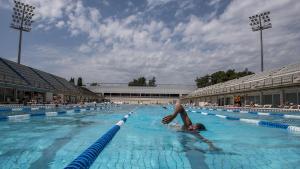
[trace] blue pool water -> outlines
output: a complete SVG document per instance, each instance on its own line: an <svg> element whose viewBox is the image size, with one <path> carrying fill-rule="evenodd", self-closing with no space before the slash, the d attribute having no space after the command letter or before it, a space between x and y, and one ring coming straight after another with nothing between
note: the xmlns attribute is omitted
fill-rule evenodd
<svg viewBox="0 0 300 169"><path fill-rule="evenodd" d="M30 168L34 169L47 168L63 168L94 142L126 114L134 109L134 113L127 121L109 144L99 156L91 168L98 169L141 169L145 168L154 169L223 169L239 168L248 169L274 169L289 168L293 169L300 168L300 135L282 129L263 127L244 123L237 121L230 121L213 116L205 116L195 113L189 113L193 122L200 122L206 125L209 131L201 132L203 136L212 141L215 146L222 149L221 151L211 151L207 145L189 134L179 132L160 123L161 118L173 111L170 109L166 110L159 106L139 106L124 105L124 106L111 108L110 110L90 111L79 113L68 114L52 117L36 117L25 120L0 122L0 168ZM251 115L237 115L231 112L230 115L243 116L249 116L249 118L259 118ZM180 117L175 120L181 123ZM212 111L220 114L225 112ZM280 119L272 116L275 121ZM294 125L299 122L292 121Z"/></svg>

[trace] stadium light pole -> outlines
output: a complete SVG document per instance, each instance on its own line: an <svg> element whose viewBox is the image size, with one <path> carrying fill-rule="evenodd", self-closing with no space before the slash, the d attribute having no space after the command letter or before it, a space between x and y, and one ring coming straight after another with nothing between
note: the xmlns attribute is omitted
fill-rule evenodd
<svg viewBox="0 0 300 169"><path fill-rule="evenodd" d="M18 64L20 64L21 58L22 37L22 33L23 31L28 32L30 32L32 28L31 25L33 22L32 18L34 15L33 10L34 12L35 7L15 0L14 2L15 4L14 8L13 6L12 22L10 26L10 27L14 29L19 30L19 37L18 56Z"/></svg>
<svg viewBox="0 0 300 169"><path fill-rule="evenodd" d="M250 25L252 29L252 31L260 31L260 37L261 55L261 69L262 73L264 71L263 56L263 38L262 31L266 29L272 28L271 20L269 14L270 16L270 12L268 11L269 12L265 12L258 14L254 15L249 17L250 23Z"/></svg>

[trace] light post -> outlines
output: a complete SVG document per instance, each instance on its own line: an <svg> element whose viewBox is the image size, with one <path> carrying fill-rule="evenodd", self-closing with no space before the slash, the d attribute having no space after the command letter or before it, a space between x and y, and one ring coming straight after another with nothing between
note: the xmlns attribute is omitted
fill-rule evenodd
<svg viewBox="0 0 300 169"><path fill-rule="evenodd" d="M22 3L18 1L14 1L15 5L13 9L12 19L11 28L19 30L19 38L18 57L18 64L20 64L21 56L22 37L22 33L23 31L28 32L30 32L32 27L31 26L32 22L33 24L32 18L34 15L33 10L34 12L35 7L27 4Z"/></svg>
<svg viewBox="0 0 300 169"><path fill-rule="evenodd" d="M273 28L272 27L271 21L269 16L270 12L268 11L269 12L265 12L258 14L254 15L249 17L250 23L251 28L252 26L252 31L260 31L260 37L261 55L261 69L262 73L264 71L263 58L263 42L262 31L265 29Z"/></svg>

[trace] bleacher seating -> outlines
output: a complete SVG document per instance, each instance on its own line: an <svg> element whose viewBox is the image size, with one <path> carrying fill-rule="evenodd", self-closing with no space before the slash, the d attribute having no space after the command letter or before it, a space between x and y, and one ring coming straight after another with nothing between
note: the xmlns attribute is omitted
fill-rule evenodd
<svg viewBox="0 0 300 169"><path fill-rule="evenodd" d="M92 92L87 89L80 87L78 87L70 83L65 79L43 71L26 66L6 59L0 58L0 87L12 87L17 89L33 91L38 91L51 92L55 94L62 94L72 96L78 96L82 95L96 97L95 93Z"/></svg>
<svg viewBox="0 0 300 169"><path fill-rule="evenodd" d="M284 67L267 71L261 72L251 75L246 76L238 79L231 80L226 82L213 85L201 88L198 89L188 95L188 97L203 96L215 94L219 94L232 93L242 91L247 91L254 90L258 88L264 88L280 86L288 85L298 83L300 83L300 63L296 64L288 65ZM213 93L210 89L214 89Z"/></svg>
<svg viewBox="0 0 300 169"><path fill-rule="evenodd" d="M16 63L8 60L3 60L5 59L1 60L5 62L13 69L21 75L19 76L21 76L27 80L31 86L38 88L45 89L53 89L53 87L51 86L37 75L36 73L32 71L29 67L22 65Z"/></svg>
<svg viewBox="0 0 300 169"><path fill-rule="evenodd" d="M53 77L55 75L52 75L48 73L35 69L32 68L33 72L34 71L44 78L49 83L55 88L56 91L57 89L57 92L69 92L69 89L65 87L62 83Z"/></svg>
<svg viewBox="0 0 300 169"><path fill-rule="evenodd" d="M0 82L2 81L6 83L10 83L18 85L27 85L26 81L25 81L22 79L13 71L8 67L6 65L1 59L0 57Z"/></svg>
<svg viewBox="0 0 300 169"><path fill-rule="evenodd" d="M74 93L79 94L79 92L76 87L77 86L75 86L67 81L66 79L53 75L52 76L67 88L68 88L68 90L72 91Z"/></svg>

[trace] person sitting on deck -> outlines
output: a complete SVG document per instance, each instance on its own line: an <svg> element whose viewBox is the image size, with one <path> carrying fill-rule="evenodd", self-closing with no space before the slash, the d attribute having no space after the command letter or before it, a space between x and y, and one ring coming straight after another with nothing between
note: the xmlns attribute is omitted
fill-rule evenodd
<svg viewBox="0 0 300 169"><path fill-rule="evenodd" d="M164 124L168 124L175 119L178 114L182 115L181 116L181 118L184 124L181 128L180 131L185 132L191 134L197 138L208 144L210 150L218 151L221 150L221 149L214 146L212 142L201 135L200 135L199 131L205 131L206 129L206 128L203 124L199 123L192 124L192 123L189 117L184 108L180 103L179 101L178 101L175 106L175 110L173 114L166 116L162 119L162 123ZM178 128L180 126L176 125L171 126L174 127Z"/></svg>

